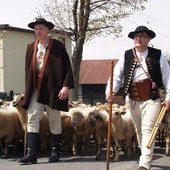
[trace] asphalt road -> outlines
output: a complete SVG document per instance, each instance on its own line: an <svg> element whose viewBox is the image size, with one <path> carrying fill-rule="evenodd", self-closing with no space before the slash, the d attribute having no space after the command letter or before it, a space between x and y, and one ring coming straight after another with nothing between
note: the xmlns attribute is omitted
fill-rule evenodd
<svg viewBox="0 0 170 170"><path fill-rule="evenodd" d="M61 157L59 162L55 163L48 163L48 159L49 153L39 153L38 158L38 162L37 164L29 165L22 165L17 162L18 158L22 157L22 153L18 154L14 153L9 154L7 158L8 159L0 159L0 170L53 170L106 170L106 148L103 148L102 153L102 157L100 161L96 161L95 158L94 146L91 146L91 152L89 153L85 156L80 156L76 157L71 155L67 153L61 153ZM110 158L109 165L109 170L137 170L138 168L138 161L140 153L139 150L138 150L134 157L128 160L127 161L126 157L123 152L121 153L120 154L120 158L118 162L113 162L112 157ZM170 170L170 157L166 157L164 154L165 152L165 148L161 148L158 146L156 146L155 151L154 157L151 170Z"/></svg>

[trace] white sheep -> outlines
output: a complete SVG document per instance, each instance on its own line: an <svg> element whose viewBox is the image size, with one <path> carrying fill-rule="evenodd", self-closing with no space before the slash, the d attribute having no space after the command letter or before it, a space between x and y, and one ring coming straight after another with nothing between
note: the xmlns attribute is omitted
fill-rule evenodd
<svg viewBox="0 0 170 170"><path fill-rule="evenodd" d="M40 127L39 132L41 143L41 147L42 151L47 151L49 147L50 143L49 138L50 131L49 126L48 117L46 112L44 112L43 116L40 122ZM27 131L27 115L26 111L22 106L24 98L24 94L16 94L13 96L13 100L12 102L13 106L17 109L18 113L19 119L25 132Z"/></svg>
<svg viewBox="0 0 170 170"><path fill-rule="evenodd" d="M9 106L11 103L11 101L3 100L5 99L0 99L0 105L1 109L3 107Z"/></svg>
<svg viewBox="0 0 170 170"><path fill-rule="evenodd" d="M69 104L69 108L84 108L91 107L91 105L83 103L79 101L71 101Z"/></svg>
<svg viewBox="0 0 170 170"><path fill-rule="evenodd" d="M126 108L127 107L123 107L117 108L119 107L114 107L112 110L112 122L111 133L113 138L115 142L114 153L115 151L114 160L115 161L117 161L119 158L119 152L121 145L120 141L125 141L125 148L127 153L127 157L129 158L133 156L136 150L137 144L135 129L130 113Z"/></svg>
<svg viewBox="0 0 170 170"><path fill-rule="evenodd" d="M7 107L0 108L0 140L4 140L5 147L4 145L4 148L1 144L1 149L3 156L3 158L7 158L6 157L8 153L8 144L12 142L19 142L20 139L23 139L23 131L19 119L17 111L14 107L10 106L5 106ZM16 145L13 146L16 147Z"/></svg>

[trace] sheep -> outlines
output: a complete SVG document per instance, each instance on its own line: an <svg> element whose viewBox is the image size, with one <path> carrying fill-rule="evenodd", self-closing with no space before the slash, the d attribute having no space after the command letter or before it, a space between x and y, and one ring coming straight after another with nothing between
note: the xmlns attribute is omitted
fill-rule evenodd
<svg viewBox="0 0 170 170"><path fill-rule="evenodd" d="M156 135L157 135L156 138L158 135L158 141L160 145L160 147L166 146L165 147L165 156L169 156L170 155L169 151L170 143L170 111L168 111L165 115L161 123L160 123L158 131Z"/></svg>
<svg viewBox="0 0 170 170"><path fill-rule="evenodd" d="M8 144L12 142L18 142L19 142L20 139L23 139L23 131L19 119L17 111L14 107L10 106L7 106L3 108L0 108L0 139L3 140L4 140L4 148L1 143L1 146L2 158L6 158L8 153ZM16 143L14 145L14 147L16 147Z"/></svg>
<svg viewBox="0 0 170 170"><path fill-rule="evenodd" d="M62 128L61 141L61 146L63 149L63 151L69 150L67 151L72 152L72 148L73 138L74 129L71 123L71 117L69 113L70 112L65 112L61 111L60 113L61 119Z"/></svg>
<svg viewBox="0 0 170 170"><path fill-rule="evenodd" d="M96 110L107 110L105 111L109 110L109 103L105 103L103 104L100 102L96 102L96 106L95 104L96 108Z"/></svg>
<svg viewBox="0 0 170 170"><path fill-rule="evenodd" d="M40 127L39 132L41 143L41 150L43 151L47 151L49 147L49 137L50 131L49 126L48 117L46 112L44 112L43 116L40 122ZM13 100L12 102L13 106L17 109L18 113L19 119L25 132L27 132L27 115L26 111L22 106L22 105L24 98L24 94L18 94L20 93L13 95Z"/></svg>
<svg viewBox="0 0 170 170"><path fill-rule="evenodd" d="M71 101L69 104L69 108L76 108L74 107L79 108L83 108L90 107L92 106L88 104L88 105L79 101Z"/></svg>
<svg viewBox="0 0 170 170"><path fill-rule="evenodd" d="M74 129L73 138L73 144L72 146L73 154L77 156L80 152L84 155L86 152L88 148L90 137L93 133L93 129L90 129L87 123L87 118L89 113L93 110L94 110L94 107L90 107L84 108L78 107L80 108L73 108L69 109L69 113L71 117L71 123ZM80 148L78 148L78 145L82 147Z"/></svg>
<svg viewBox="0 0 170 170"><path fill-rule="evenodd" d="M101 158L101 146L105 139L106 141L107 137L107 133L108 125L106 121L107 117L107 111L105 110L97 110L100 108L95 108L97 109L89 113L88 120L87 118L89 126L94 128L95 129L96 145L96 155L95 159L98 160Z"/></svg>
<svg viewBox="0 0 170 170"><path fill-rule="evenodd" d="M85 120L81 111L76 109L70 109L69 111L71 115L71 123L74 129L73 138L73 145L72 143L73 154L76 156L81 153L79 152L82 151L82 154L85 154L85 147L87 136L87 125ZM82 147L78 149L78 146L80 146Z"/></svg>
<svg viewBox="0 0 170 170"><path fill-rule="evenodd" d="M22 125L24 131L28 130L27 129L27 117L26 113L27 115L26 111L22 106L22 105L24 98L24 94L18 94L20 93L16 94L13 96L13 100L11 101L13 106L18 110L18 113L19 119Z"/></svg>
<svg viewBox="0 0 170 170"><path fill-rule="evenodd" d="M112 121L111 134L115 142L115 146L114 149L115 153L114 157L114 161L118 161L119 157L120 142L124 140L126 145L127 158L133 157L131 156L134 155L135 151L136 151L137 143L135 129L130 113L126 107L122 107L118 108L119 107L114 107L112 110Z"/></svg>
<svg viewBox="0 0 170 170"><path fill-rule="evenodd" d="M5 106L10 106L11 105L11 101L7 101L7 100L0 99L0 108L7 107Z"/></svg>

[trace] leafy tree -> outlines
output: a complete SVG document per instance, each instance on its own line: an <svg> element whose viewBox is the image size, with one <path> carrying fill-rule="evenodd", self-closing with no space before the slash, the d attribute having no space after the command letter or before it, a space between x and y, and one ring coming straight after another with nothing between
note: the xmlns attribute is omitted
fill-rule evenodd
<svg viewBox="0 0 170 170"><path fill-rule="evenodd" d="M46 0L41 2L41 6L45 14L39 14L42 16L48 17L55 24L55 28L60 30L64 32L68 32L72 33L67 35L71 37L70 38L74 43L73 53L71 59L73 67L73 71L75 83L75 88L71 96L71 100L78 100L78 89L79 77L80 65L82 58L83 48L84 42L92 39L96 36L113 36L113 38L119 37L122 30L122 27L119 22L123 18L127 17L132 14L136 11L145 9L142 4L148 0Z"/></svg>

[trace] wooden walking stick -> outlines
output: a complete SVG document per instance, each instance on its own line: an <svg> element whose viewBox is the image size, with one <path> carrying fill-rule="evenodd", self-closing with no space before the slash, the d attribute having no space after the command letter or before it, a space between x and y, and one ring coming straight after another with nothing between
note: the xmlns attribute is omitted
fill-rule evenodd
<svg viewBox="0 0 170 170"><path fill-rule="evenodd" d="M106 161L107 159L106 166L106 170L109 170L109 166L110 154L110 150L111 136L111 127L112 113L112 100L111 101L110 99L109 104L109 113L108 128L108 132L107 147L107 157ZM111 68L110 72L111 70L110 77L110 98L112 99L113 95L113 89L112 91L113 87L113 71L114 61L112 61L111 64Z"/></svg>
<svg viewBox="0 0 170 170"><path fill-rule="evenodd" d="M150 149L156 136L156 134L163 119L166 112L167 111L166 106L162 106L162 108L158 116L155 124L150 136L149 143L148 141L147 148L149 148Z"/></svg>

